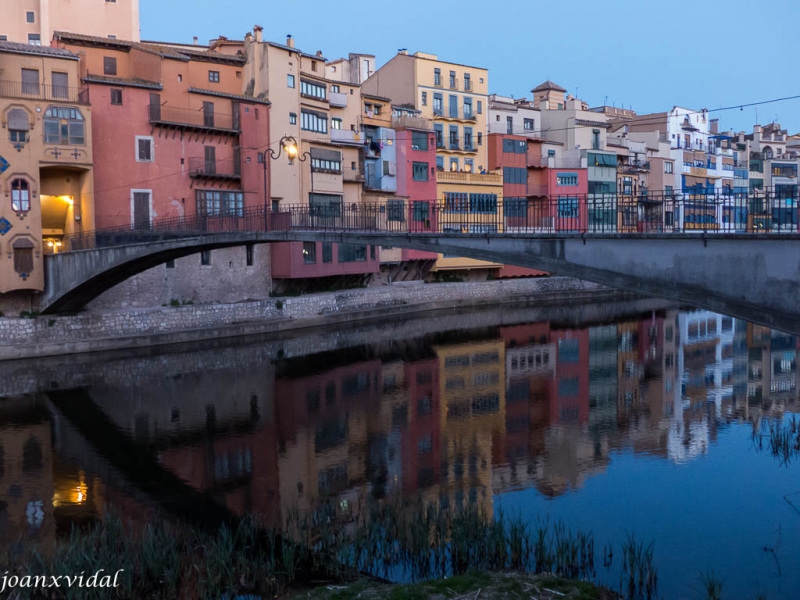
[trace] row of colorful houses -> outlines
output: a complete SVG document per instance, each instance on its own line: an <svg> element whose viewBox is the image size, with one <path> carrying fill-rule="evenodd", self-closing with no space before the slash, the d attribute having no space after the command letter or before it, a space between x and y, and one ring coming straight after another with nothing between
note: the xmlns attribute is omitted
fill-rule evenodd
<svg viewBox="0 0 800 600"><path fill-rule="evenodd" d="M668 231L674 229L797 229L797 139L773 123L750 134L723 132L707 112L678 108L649 116L607 106L592 108L550 80L534 88L530 100L491 95L488 70L402 50L378 69L374 55L354 54L335 60L297 48L291 35L282 43L265 40L258 25L240 41L220 37L205 45L141 41L127 31L138 28L137 2L118 2L115 7L86 7L91 16L79 33L59 28L75 24L57 14L23 11L26 25L12 35L0 34L0 115L6 132L0 140L0 186L7 200L0 205L0 288L4 307L35 308L37 293L44 289L43 255L69 249L70 235L111 226L147 227L158 218L238 216L255 206L277 213L303 207L317 215L335 216L367 206L379 207L382 221L397 230L482 233L501 231ZM100 297L96 305L151 305L171 301L229 301L275 293L301 293L385 281L497 277L541 274L498 264L424 252L333 243L286 243L215 251L171 262L140 275ZM687 199L752 194L769 189L779 196L759 206L748 198L725 205L692 204ZM36 36L50 36L50 46L36 44ZM41 20L40 33L29 31Z"/></svg>

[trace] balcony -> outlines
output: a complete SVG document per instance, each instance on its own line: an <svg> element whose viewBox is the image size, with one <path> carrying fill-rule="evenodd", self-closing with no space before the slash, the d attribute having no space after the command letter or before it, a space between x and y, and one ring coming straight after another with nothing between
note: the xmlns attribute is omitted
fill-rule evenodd
<svg viewBox="0 0 800 600"><path fill-rule="evenodd" d="M465 79L464 82L464 91L472 91L474 88L471 83L471 79Z"/></svg>
<svg viewBox="0 0 800 600"><path fill-rule="evenodd" d="M366 138L362 132L342 129L330 129L331 143L362 146Z"/></svg>
<svg viewBox="0 0 800 600"><path fill-rule="evenodd" d="M3 80L0 80L0 97L7 98L29 99L71 103L89 105L89 89L85 87L82 88L34 83L26 83Z"/></svg>
<svg viewBox="0 0 800 600"><path fill-rule="evenodd" d="M459 83L459 79L456 77L451 77L449 80L449 88L454 90L458 89Z"/></svg>
<svg viewBox="0 0 800 600"><path fill-rule="evenodd" d="M618 170L620 173L627 174L634 174L646 172L650 171L650 163L643 161L629 161L631 162L619 165Z"/></svg>
<svg viewBox="0 0 800 600"><path fill-rule="evenodd" d="M226 160L207 160L203 157L189 157L189 177L194 178L228 180L237 180L241 179L241 165L239 160L230 159Z"/></svg>
<svg viewBox="0 0 800 600"><path fill-rule="evenodd" d="M477 117L476 114L471 111L467 112L469 111L464 110L463 113L463 119L469 121L477 121Z"/></svg>
<svg viewBox="0 0 800 600"><path fill-rule="evenodd" d="M434 117L443 117L444 115L443 109L439 108L435 108L434 107L433 112Z"/></svg>
<svg viewBox="0 0 800 600"><path fill-rule="evenodd" d="M487 173L483 174L479 173L443 171L437 171L436 178L438 183L454 183L484 185L502 185L503 181L502 173Z"/></svg>
<svg viewBox="0 0 800 600"><path fill-rule="evenodd" d="M342 93L330 92L328 96L329 103L331 107L336 107L343 108L347 107L347 95Z"/></svg>
<svg viewBox="0 0 800 600"><path fill-rule="evenodd" d="M230 114L210 113L205 112L201 109L188 109L155 104L150 104L148 108L149 121L151 125L157 125L181 129L232 134L237 136L240 132L240 126L237 118Z"/></svg>
<svg viewBox="0 0 800 600"><path fill-rule="evenodd" d="M433 128L433 124L431 120L426 118L407 115L401 116L392 116L392 129L414 129L427 131L431 131Z"/></svg>

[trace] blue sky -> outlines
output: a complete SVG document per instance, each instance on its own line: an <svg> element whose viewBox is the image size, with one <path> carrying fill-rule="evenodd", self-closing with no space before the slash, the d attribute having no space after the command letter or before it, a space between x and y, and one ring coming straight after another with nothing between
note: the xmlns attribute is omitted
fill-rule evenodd
<svg viewBox="0 0 800 600"><path fill-rule="evenodd" d="M401 48L437 53L442 59L489 68L491 92L521 97L548 77L594 106L606 103L631 107L640 113L664 110L676 105L712 109L800 94L796 57L800 55L800 37L795 34L800 17L800 2L793 0L674 0L667 2L651 0L573 0L569 1L511 0L504 2L465 0L407 0L403 2L296 0L140 0L142 39L188 42L196 35L204 43L219 35L240 39L255 24L263 25L266 38L281 42L291 32L299 49L313 53L320 49L329 60L355 52L375 54L380 66ZM800 131L800 99L757 107L761 125L777 119L791 134ZM756 120L756 108L719 112L722 128L750 131Z"/></svg>

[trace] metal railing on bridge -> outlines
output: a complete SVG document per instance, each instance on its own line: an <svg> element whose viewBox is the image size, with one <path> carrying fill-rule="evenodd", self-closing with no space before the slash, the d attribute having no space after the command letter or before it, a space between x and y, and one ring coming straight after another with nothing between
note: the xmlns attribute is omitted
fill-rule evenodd
<svg viewBox="0 0 800 600"><path fill-rule="evenodd" d="M633 195L599 193L542 197L501 198L491 194L449 194L445 200L413 200L391 199L382 202L358 204L331 203L323 206L293 205L274 211L259 206L179 217L131 220L129 216L96 216L94 230L65 236L61 252L223 233L289 231L384 232L388 233L509 235L606 234L730 233L741 234L799 233L798 194L759 190L750 194L690 194L652 193Z"/></svg>

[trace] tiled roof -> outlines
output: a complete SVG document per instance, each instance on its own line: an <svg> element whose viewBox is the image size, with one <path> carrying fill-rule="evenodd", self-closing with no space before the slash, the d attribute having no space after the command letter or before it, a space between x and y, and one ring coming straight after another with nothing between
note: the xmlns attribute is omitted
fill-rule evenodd
<svg viewBox="0 0 800 600"><path fill-rule="evenodd" d="M160 83L138 78L124 78L101 75L88 75L82 79L86 83L94 83L144 88L161 90L163 87Z"/></svg>
<svg viewBox="0 0 800 600"><path fill-rule="evenodd" d="M67 32L55 32L54 36L60 41L114 48L120 51L128 52L132 49L136 49L163 57L182 61L197 60L243 64L245 60L243 57L228 55L201 49L191 50L170 45L163 45L156 43L148 43L120 40Z"/></svg>
<svg viewBox="0 0 800 600"><path fill-rule="evenodd" d="M548 80L543 83L539 85L532 90L534 92L553 90L553 91L566 92L566 89L556 84L550 80Z"/></svg>
<svg viewBox="0 0 800 600"><path fill-rule="evenodd" d="M26 54L44 56L50 56L75 60L79 60L79 56L65 49L41 46L4 41L0 41L0 52L7 52L21 54Z"/></svg>
<svg viewBox="0 0 800 600"><path fill-rule="evenodd" d="M259 104L270 105L271 103L269 100L250 96L226 93L212 90L207 90L199 88L195 88L189 88L189 92L213 96L228 98L234 100L239 100L243 102L257 103Z"/></svg>

